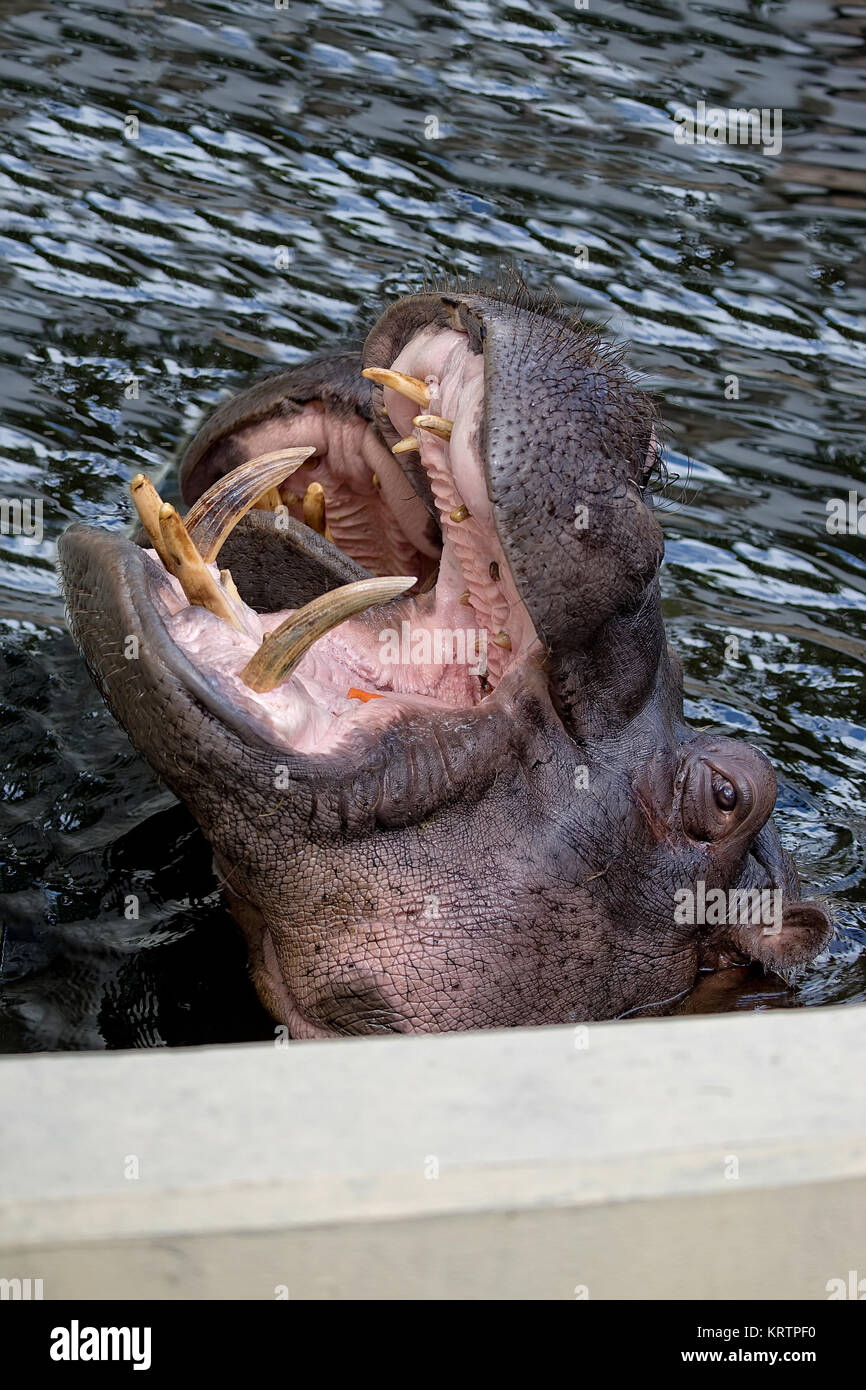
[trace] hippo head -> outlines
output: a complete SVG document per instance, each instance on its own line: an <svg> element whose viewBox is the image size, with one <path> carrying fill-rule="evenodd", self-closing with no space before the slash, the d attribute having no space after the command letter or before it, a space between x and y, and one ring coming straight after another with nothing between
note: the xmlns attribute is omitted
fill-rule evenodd
<svg viewBox="0 0 866 1390"><path fill-rule="evenodd" d="M769 762L754 748L683 724L680 664L665 642L657 575L664 547L648 484L657 465L653 407L597 336L522 293L460 291L409 296L387 311L369 335L362 354L319 358L270 378L218 410L187 452L181 473L190 536L207 561L205 579L221 597L207 606L171 563L173 508L151 532L155 548L75 525L60 542L71 628L108 703L137 748L192 811L212 845L224 895L249 940L254 978L263 1001L295 1037L456 1029L599 1019L658 1009L694 986L700 968L753 960L784 975L813 957L831 935L827 910L799 899L797 876L770 820L777 788ZM291 449L305 462L276 479ZM262 485L253 510L250 475Z"/></svg>

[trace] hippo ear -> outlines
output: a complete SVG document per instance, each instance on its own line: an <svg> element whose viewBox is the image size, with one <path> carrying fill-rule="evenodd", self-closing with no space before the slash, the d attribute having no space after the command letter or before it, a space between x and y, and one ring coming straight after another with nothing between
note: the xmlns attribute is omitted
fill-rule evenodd
<svg viewBox="0 0 866 1390"><path fill-rule="evenodd" d="M728 949L787 979L799 968L811 961L829 942L833 934L832 918L826 908L818 901L800 901L786 902L780 912L769 924L749 923L725 927L722 950Z"/></svg>

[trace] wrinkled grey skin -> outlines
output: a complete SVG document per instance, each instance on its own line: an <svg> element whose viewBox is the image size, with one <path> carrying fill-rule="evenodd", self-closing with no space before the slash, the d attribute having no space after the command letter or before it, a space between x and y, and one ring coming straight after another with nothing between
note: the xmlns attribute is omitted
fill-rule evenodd
<svg viewBox="0 0 866 1390"><path fill-rule="evenodd" d="M491 694L471 709L409 714L382 734L326 759L286 753L220 698L171 641L150 600L151 574L138 547L106 532L75 525L60 543L71 628L104 697L138 749L192 811L212 845L226 899L248 936L254 980L264 1002L296 1038L348 1033L431 1031L600 1019L659 1009L693 987L701 967L756 961L784 975L814 957L832 934L827 910L799 900L798 878L770 820L776 779L764 755L741 743L689 729L683 722L680 666L665 642L657 577L664 544L646 486L654 462L652 405L593 336L516 297L457 292L411 297L388 310L366 340L363 365L389 366L414 332L424 324L458 325L484 359L485 405L480 444L499 539L542 644L539 655L512 666ZM302 443L311 407L331 428L379 432L388 446L397 438L381 410L381 390L360 379L360 361L345 354L281 373L222 407L192 443L181 466L186 501L265 442L271 448ZM242 522L220 554L246 600L259 610L293 606L366 572L299 524L281 534L263 512ZM786 904L780 932L759 925L695 926L675 922L674 891L701 881L710 887L780 887ZM402 456L408 481L429 501L429 485L410 455ZM141 636L141 660L123 660L122 640L133 631ZM274 791L277 764L290 769L289 790ZM733 787L736 806L718 805L718 788ZM580 505L588 507L588 527L573 524Z"/></svg>

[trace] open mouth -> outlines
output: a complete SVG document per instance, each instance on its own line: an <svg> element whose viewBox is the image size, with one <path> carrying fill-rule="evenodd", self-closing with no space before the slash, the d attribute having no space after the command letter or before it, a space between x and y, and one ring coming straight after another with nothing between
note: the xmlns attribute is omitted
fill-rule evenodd
<svg viewBox="0 0 866 1390"><path fill-rule="evenodd" d="M221 698L238 708L271 737L300 753L329 753L357 729L377 730L412 708L449 709L475 706L493 693L510 667L524 660L538 637L509 569L496 528L485 472L484 359L461 330L430 324L415 331L388 367L366 369L384 445L370 424L356 449L331 448L324 411L313 421L309 445L259 456L216 481L198 501L184 522L158 498L141 474L133 483L133 496L153 547L149 552L149 595L172 640ZM244 574L219 569L215 560L230 531L251 508L268 512L289 545L301 526L316 532L324 552L354 561L354 580L301 607L258 611L244 600Z"/></svg>

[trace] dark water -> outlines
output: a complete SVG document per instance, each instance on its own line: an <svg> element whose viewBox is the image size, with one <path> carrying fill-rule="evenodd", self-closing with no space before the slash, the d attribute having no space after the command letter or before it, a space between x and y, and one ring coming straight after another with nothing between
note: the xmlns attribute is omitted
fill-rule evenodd
<svg viewBox="0 0 866 1390"><path fill-rule="evenodd" d="M43 501L44 540L0 534L4 843L0 910L5 931L0 1048L17 1049L150 1045L261 1037L272 1031L246 984L243 951L212 890L207 848L190 820L135 756L104 710L66 634L53 566L55 538L72 518L126 526L126 483L138 469L165 475L180 441L219 398L267 364L290 362L337 340L359 341L385 299L438 271L485 272L517 259L532 286L549 286L632 343L631 360L662 398L673 474L665 515L668 557L663 579L670 634L686 662L689 717L745 734L771 756L781 775L779 823L809 885L835 898L841 936L794 993L755 979L717 1007L813 1004L866 998L864 626L866 575L863 538L827 535L825 500L865 489L864 431L866 379L864 9L805 0L788 3L514 3L342 0L277 7L269 0L168 3L0 3L0 157L2 281L0 462L3 497ZM714 105L782 108L784 145L777 157L750 146L677 145L671 114L702 99ZM140 920L124 919L126 895L140 896ZM738 376L739 399L725 399L725 378ZM739 640L738 660L725 660L729 637Z"/></svg>

